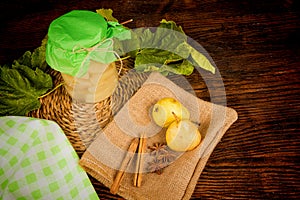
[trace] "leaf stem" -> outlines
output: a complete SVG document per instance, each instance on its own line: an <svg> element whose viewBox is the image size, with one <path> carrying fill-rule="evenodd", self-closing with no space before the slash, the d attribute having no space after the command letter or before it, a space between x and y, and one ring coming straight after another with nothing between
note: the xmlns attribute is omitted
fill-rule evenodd
<svg viewBox="0 0 300 200"><path fill-rule="evenodd" d="M125 56L127 57L120 58L120 60L124 60L130 58L132 56Z"/></svg>
<svg viewBox="0 0 300 200"><path fill-rule="evenodd" d="M124 25L133 21L133 19L129 19L129 20L123 22L120 24Z"/></svg>
<svg viewBox="0 0 300 200"><path fill-rule="evenodd" d="M43 98L47 96L61 86L64 85L64 82L61 83L56 86L51 90L43 95L42 94L39 98L38 96L39 99Z"/></svg>

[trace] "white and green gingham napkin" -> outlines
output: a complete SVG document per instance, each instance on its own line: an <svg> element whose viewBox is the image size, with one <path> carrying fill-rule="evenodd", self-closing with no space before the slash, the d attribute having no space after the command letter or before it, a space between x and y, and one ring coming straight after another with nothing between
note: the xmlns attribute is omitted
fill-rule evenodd
<svg viewBox="0 0 300 200"><path fill-rule="evenodd" d="M56 123L51 121L24 117L9 116L7 117L0 117L0 199L52 199L99 199L86 173L78 164L79 158L61 129Z"/></svg>

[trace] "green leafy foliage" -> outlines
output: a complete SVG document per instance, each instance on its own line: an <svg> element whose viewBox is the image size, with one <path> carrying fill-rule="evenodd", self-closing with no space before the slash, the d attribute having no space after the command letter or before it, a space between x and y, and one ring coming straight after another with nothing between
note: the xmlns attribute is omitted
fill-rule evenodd
<svg viewBox="0 0 300 200"><path fill-rule="evenodd" d="M16 115L20 116L25 115L30 111L37 109L40 107L39 97L47 92L53 85L51 76L45 72L47 65L45 61L45 41L43 40L41 47L35 49L32 54L30 51L26 51L20 59L14 61L11 65L0 66L0 116L11 115Z"/></svg>
<svg viewBox="0 0 300 200"><path fill-rule="evenodd" d="M215 68L207 58L201 53L188 44L186 36L181 26L176 25L175 21L168 21L163 19L158 27L154 30L150 28L145 29L141 28L135 29L131 31L131 39L123 41L119 41L118 39L114 39L114 50L120 55L128 55L135 58L134 68L138 71L142 72L157 71L167 76L169 73L186 75L190 75L193 71L195 66L200 67L213 73L215 73ZM113 11L110 9L99 9L95 11L104 17L108 21L118 22L118 20L112 16Z"/></svg>
<svg viewBox="0 0 300 200"><path fill-rule="evenodd" d="M136 57L135 62L135 69L138 71L142 72L153 71L157 71L164 75L168 75L170 73L178 74L189 75L193 72L194 68L192 64L178 55L171 52L162 50L154 49L145 49L140 51Z"/></svg>
<svg viewBox="0 0 300 200"><path fill-rule="evenodd" d="M47 67L46 58L45 53L46 55L46 50L47 36L42 40L41 45L41 46L37 48L31 53L30 51L26 51L18 60L13 61L13 66L16 65L24 65L29 67L33 69L38 68L42 70L43 71L45 71Z"/></svg>
<svg viewBox="0 0 300 200"><path fill-rule="evenodd" d="M181 26L177 26L175 22L171 21L167 21L163 19L157 28L138 29L132 30L132 39L117 44L118 44L118 51L122 54L126 53L135 58L135 69L140 72L153 71L157 71L167 76L169 73L186 75L190 75L193 71L195 66L200 67L213 73L215 73L215 68L207 58L201 53L188 44L187 39L188 39Z"/></svg>

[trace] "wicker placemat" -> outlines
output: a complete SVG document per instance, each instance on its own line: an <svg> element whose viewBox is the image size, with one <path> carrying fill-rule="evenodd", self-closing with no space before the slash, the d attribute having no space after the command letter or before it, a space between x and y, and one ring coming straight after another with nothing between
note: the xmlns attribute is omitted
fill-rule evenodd
<svg viewBox="0 0 300 200"><path fill-rule="evenodd" d="M55 121L62 129L75 149L79 156L81 156L97 135L112 119L112 118L127 101L140 87L147 78L149 74L135 72L133 69L133 61L129 59L122 62L122 67L120 70L121 62L116 62L117 69L120 69L119 84L112 96L100 102L94 104L80 103L72 99L63 86L56 89L56 90L40 100L41 106L38 110L32 111L27 115L31 117L40 118ZM63 80L60 72L50 69L49 72L53 79L54 87L64 81Z"/></svg>

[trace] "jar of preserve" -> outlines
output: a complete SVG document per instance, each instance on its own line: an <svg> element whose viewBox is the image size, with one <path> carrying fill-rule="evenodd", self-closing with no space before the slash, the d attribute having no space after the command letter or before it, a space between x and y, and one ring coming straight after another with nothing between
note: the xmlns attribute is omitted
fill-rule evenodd
<svg viewBox="0 0 300 200"><path fill-rule="evenodd" d="M118 82L118 74L115 63L119 57L113 49L114 37L120 40L129 39L130 35L127 29L117 22L107 21L99 14L95 12L83 10L74 10L59 17L51 22L48 32L48 39L46 49L46 61L50 67L60 72L63 78L65 87L67 91L74 100L85 103L95 103L103 100L111 96Z"/></svg>

